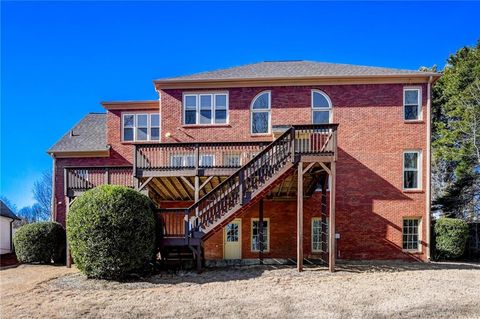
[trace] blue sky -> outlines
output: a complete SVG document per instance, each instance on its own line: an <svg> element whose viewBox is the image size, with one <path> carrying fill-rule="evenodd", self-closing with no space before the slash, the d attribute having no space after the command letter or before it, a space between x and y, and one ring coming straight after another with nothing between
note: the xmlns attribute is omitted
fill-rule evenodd
<svg viewBox="0 0 480 319"><path fill-rule="evenodd" d="M305 59L310 60L415 69L436 64L443 68L447 56L463 45L474 45L480 36L480 3L416 2L397 3L361 2L260 3L256 2L230 3L92 2L1 2L1 194L7 197L20 208L33 203L31 190L34 180L40 176L42 171L51 169L52 161L45 151L88 112L102 112L100 101L132 99L156 99L152 79L185 74L267 60Z"/></svg>

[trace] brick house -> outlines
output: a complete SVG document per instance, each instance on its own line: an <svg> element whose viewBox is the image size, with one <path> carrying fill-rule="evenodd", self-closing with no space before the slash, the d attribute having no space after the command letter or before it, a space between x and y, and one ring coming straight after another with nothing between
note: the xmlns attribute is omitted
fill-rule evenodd
<svg viewBox="0 0 480 319"><path fill-rule="evenodd" d="M131 186L148 195L158 206L157 216L162 225L161 256L168 258L169 252L180 247L190 247L199 267L202 260L298 260L297 266L301 270L304 259L327 262L332 270L336 259L388 259L429 260L430 192L430 95L432 83L441 76L437 73L304 61L260 62L227 69L153 81L160 99L151 101L102 102L107 114L88 114L48 151L54 162L54 219L64 224L70 201L88 189L105 183Z"/></svg>

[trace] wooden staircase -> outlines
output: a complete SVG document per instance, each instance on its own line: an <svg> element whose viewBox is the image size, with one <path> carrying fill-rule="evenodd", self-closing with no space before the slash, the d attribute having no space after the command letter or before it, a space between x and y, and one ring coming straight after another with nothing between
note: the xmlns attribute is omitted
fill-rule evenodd
<svg viewBox="0 0 480 319"><path fill-rule="evenodd" d="M168 247L189 246L197 261L197 267L201 268L202 243L224 227L228 223L268 194L273 188L287 177L295 172L302 156L312 158L316 156L330 158L335 157L336 143L336 124L328 125L312 125L292 126L238 170L212 190L188 208L174 209L159 209L159 214L163 224L163 238L161 242L161 247Z"/></svg>

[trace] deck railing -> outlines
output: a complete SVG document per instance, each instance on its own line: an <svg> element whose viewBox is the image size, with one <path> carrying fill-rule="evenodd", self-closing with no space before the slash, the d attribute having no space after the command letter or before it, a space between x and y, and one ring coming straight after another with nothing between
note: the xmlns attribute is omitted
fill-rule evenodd
<svg viewBox="0 0 480 319"><path fill-rule="evenodd" d="M65 180L64 184L65 190L65 194L70 194L73 192L79 192L88 190L97 186L106 184L119 185L131 187L134 187L133 178L133 168L130 166L113 166L109 167L71 167L65 168L64 176Z"/></svg>
<svg viewBox="0 0 480 319"><path fill-rule="evenodd" d="M164 238L184 238L188 241L189 227L190 224L188 218L189 218L188 213L189 213L188 209L182 208L170 208L166 209L162 209L157 212L157 217L159 220L162 227L162 234Z"/></svg>
<svg viewBox="0 0 480 319"><path fill-rule="evenodd" d="M265 141L263 142L223 142L215 143L211 142L201 143L173 143L151 144L143 144L135 145L135 168L141 170L161 170L165 171L180 170L188 170L216 168L225 169L234 169L239 168L251 159L271 142Z"/></svg>
<svg viewBox="0 0 480 319"><path fill-rule="evenodd" d="M186 239L191 231L203 231L219 219L231 209L238 205L242 205L249 201L252 193L259 190L270 179L285 166L288 161L297 161L297 155L325 155L336 156L336 147L337 139L336 132L338 124L327 124L323 125L302 125L290 127L280 136L234 173L190 207L185 209L183 215L177 209L177 216L194 216L192 224L187 224L188 218L184 219L185 224L184 228Z"/></svg>

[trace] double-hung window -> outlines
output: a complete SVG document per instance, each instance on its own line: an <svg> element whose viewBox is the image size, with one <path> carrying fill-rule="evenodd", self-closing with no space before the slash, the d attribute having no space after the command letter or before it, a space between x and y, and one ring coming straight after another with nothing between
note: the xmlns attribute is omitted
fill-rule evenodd
<svg viewBox="0 0 480 319"><path fill-rule="evenodd" d="M326 249L327 245L326 240L328 240L328 220L326 220L324 226L322 223L322 218L320 217L316 217L312 218L311 238L312 252L321 252L326 252ZM324 231L323 233L322 229L323 227ZM324 251L324 247L325 247L325 251ZM325 238L325 243L324 241Z"/></svg>
<svg viewBox="0 0 480 319"><path fill-rule="evenodd" d="M404 218L403 221L402 233L403 237L402 244L404 250L420 251L420 244L419 246L420 238L420 218Z"/></svg>
<svg viewBox="0 0 480 319"><path fill-rule="evenodd" d="M403 155L403 188L407 190L410 189L416 190L421 189L421 151L405 151Z"/></svg>
<svg viewBox="0 0 480 319"><path fill-rule="evenodd" d="M260 221L257 219L252 219L251 246L251 251L260 251ZM263 222L263 250L265 251L269 251L269 219L264 219Z"/></svg>
<svg viewBox="0 0 480 319"><path fill-rule="evenodd" d="M202 125L217 124L223 124L227 123L228 115L228 93L189 93L183 95L183 124L188 125L194 125L198 124Z"/></svg>
<svg viewBox="0 0 480 319"><path fill-rule="evenodd" d="M404 121L410 121L421 120L421 88L404 88L403 94L404 94L403 98L404 104Z"/></svg>
<svg viewBox="0 0 480 319"><path fill-rule="evenodd" d="M312 114L312 124L326 124L332 122L332 104L329 97L324 92L317 90L312 90L311 96Z"/></svg>
<svg viewBox="0 0 480 319"><path fill-rule="evenodd" d="M224 154L223 161L224 163L222 164L226 167L240 167L241 165L241 154Z"/></svg>
<svg viewBox="0 0 480 319"><path fill-rule="evenodd" d="M122 131L123 141L128 141L132 142L137 141L159 141L160 137L160 121L159 114L153 113L138 113L134 114L122 114Z"/></svg>
<svg viewBox="0 0 480 319"><path fill-rule="evenodd" d="M271 91L264 91L257 95L253 100L251 106L251 134L266 134L270 133L271 129Z"/></svg>
<svg viewBox="0 0 480 319"><path fill-rule="evenodd" d="M171 166L174 167L193 167L195 166L194 161L194 157L193 155L189 155L173 154L170 158Z"/></svg>

